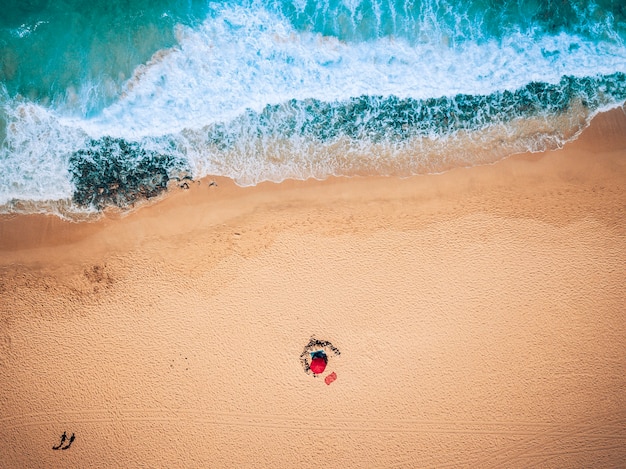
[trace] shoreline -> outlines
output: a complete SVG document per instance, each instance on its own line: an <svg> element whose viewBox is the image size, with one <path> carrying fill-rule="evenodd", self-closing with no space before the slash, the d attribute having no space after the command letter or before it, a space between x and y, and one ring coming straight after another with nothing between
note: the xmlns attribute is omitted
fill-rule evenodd
<svg viewBox="0 0 626 469"><path fill-rule="evenodd" d="M617 465L626 458L626 327L623 285L626 274L626 113L619 109L597 116L577 140L557 151L513 156L493 164L410 178L362 177L268 183L243 188L222 177L211 187L206 179L124 216L110 214L95 222L75 223L44 215L0 216L0 383L0 437L13 443L0 452L1 467L116 467L235 466L294 467L309 465L356 467L588 467ZM301 357L312 336L337 348L323 374L316 377L303 371ZM70 451L51 451L64 431L77 437Z"/></svg>
<svg viewBox="0 0 626 469"><path fill-rule="evenodd" d="M311 179L303 180L286 180L279 183L262 182L254 186L240 186L230 179L222 176L208 176L191 182L188 191L178 187L171 188L155 200L142 201L137 207L122 211L116 208L108 208L95 219L76 221L64 219L54 214L0 214L0 252L25 249L49 242L53 245L60 244L60 240L54 240L54 232L62 233L63 242L72 242L89 236L101 229L105 229L115 223L122 224L129 223L126 219L141 218L144 211L148 219L180 202L184 206L192 205L211 210L210 201L220 202L233 198L257 197L260 193L265 201L272 199L267 193L325 190L339 186L349 186L352 181L357 186L367 185L372 186L398 185L407 194L406 186L427 181L424 188L431 193L440 186L448 189L450 185L445 179L454 179L463 182L466 172L492 172L491 167L511 166L504 171L510 178L515 171L528 172L521 161L539 161L545 158L556 158L554 154L587 152L592 153L618 151L626 146L626 111L620 107L596 115L588 127L583 130L578 138L559 149L540 152L516 154L492 163L468 167L454 168L441 173L418 175L400 178L392 176L354 176L350 177L332 176L322 180ZM34 231L29 237L22 228L27 226Z"/></svg>

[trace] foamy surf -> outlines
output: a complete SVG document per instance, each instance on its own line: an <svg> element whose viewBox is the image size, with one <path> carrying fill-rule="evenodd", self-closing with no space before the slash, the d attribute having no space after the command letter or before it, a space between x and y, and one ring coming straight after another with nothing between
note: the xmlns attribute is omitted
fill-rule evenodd
<svg viewBox="0 0 626 469"><path fill-rule="evenodd" d="M450 17L440 17L424 2L418 16L385 16L382 11L337 5L324 11L298 8L288 16L284 9L244 5L212 6L203 22L174 26L176 45L155 51L151 59L135 68L132 77L116 85L107 80L89 87L68 87L64 98L53 103L29 99L5 89L1 94L0 211L50 211L57 201L64 214L98 210L110 205L126 208L164 192L171 178L226 176L245 186L261 182L367 174L404 176L445 171L454 167L490 163L515 153L557 148L576 137L596 112L622 105L626 99L626 49L608 14L592 24L581 22L575 27L546 32L537 25L490 31L478 23L451 29ZM103 95L98 85L116 97L98 111L93 97ZM331 13L341 11L350 21L337 23ZM303 15L316 20L311 27L304 27ZM358 27L359 16L369 18L362 29ZM584 20L585 11L575 13Z"/></svg>

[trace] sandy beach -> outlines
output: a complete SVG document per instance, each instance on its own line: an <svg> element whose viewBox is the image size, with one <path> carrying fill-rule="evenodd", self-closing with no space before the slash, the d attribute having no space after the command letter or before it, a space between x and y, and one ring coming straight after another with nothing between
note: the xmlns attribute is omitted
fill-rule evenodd
<svg viewBox="0 0 626 469"><path fill-rule="evenodd" d="M406 179L366 177L268 183L242 189L223 177L193 182L188 190L173 188L164 199L123 216L111 211L97 222L71 223L49 215L5 215L0 222L0 468L165 467L323 467L334 468L395 467L618 467L626 462L626 114L620 109L598 116L578 140L560 150L511 157L495 164ZM341 353L328 353L326 370L315 376L300 359L311 338L330 343Z"/></svg>

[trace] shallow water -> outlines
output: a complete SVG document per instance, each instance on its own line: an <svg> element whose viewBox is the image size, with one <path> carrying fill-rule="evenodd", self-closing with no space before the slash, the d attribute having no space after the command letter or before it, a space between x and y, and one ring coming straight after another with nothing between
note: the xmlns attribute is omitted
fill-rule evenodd
<svg viewBox="0 0 626 469"><path fill-rule="evenodd" d="M203 2L191 1L89 2L36 0L10 3L0 21L0 139L0 211L55 211L58 205L77 212L101 209L107 205L128 206L162 192L171 178L225 175L244 185L269 180L363 174L411 175L492 162L517 152L556 148L575 137L597 111L622 105L626 97L626 8L620 2L450 1Z"/></svg>

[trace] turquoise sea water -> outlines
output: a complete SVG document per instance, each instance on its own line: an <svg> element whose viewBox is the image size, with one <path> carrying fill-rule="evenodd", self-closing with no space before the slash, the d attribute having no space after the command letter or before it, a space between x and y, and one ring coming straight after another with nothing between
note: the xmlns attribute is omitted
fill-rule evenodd
<svg viewBox="0 0 626 469"><path fill-rule="evenodd" d="M574 138L597 111L623 105L626 97L626 2L613 0L530 1L462 0L382 1L196 1L170 0L100 1L4 0L0 22L0 212L45 211L72 213L96 210L110 204L124 207L162 192L171 178L223 175L245 185L267 180L323 178L333 175L382 174L404 176L492 162L517 152L555 148Z"/></svg>

